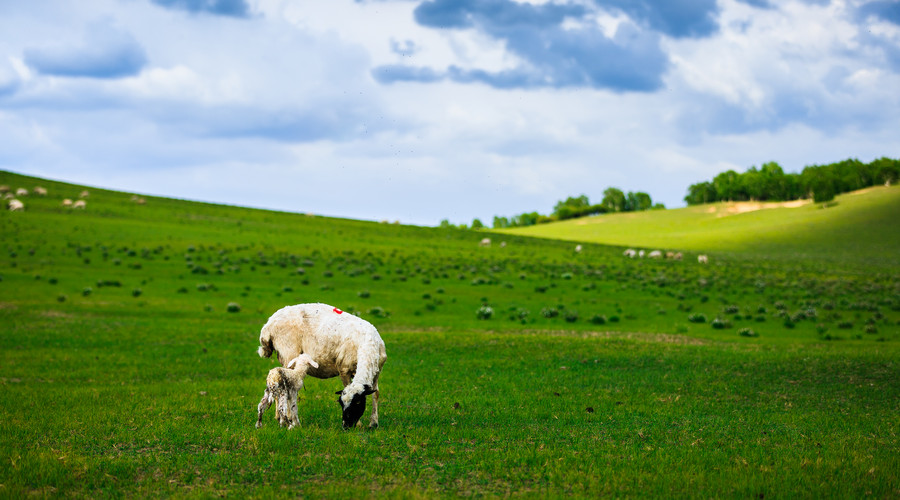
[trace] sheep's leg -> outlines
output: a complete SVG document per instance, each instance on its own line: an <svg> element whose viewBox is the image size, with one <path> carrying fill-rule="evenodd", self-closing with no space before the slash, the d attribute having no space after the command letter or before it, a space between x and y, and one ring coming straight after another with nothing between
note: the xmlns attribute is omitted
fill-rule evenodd
<svg viewBox="0 0 900 500"><path fill-rule="evenodd" d="M258 419L256 424L256 428L260 428L263 424L262 421L263 415L267 409L272 405L273 399L272 395L268 388L267 388L264 393L263 397L258 405Z"/></svg>
<svg viewBox="0 0 900 500"><path fill-rule="evenodd" d="M378 427L378 404L379 396L378 381L378 377L376 376L373 381L374 387L374 391L372 395L372 408L370 416L370 422L369 427L374 429Z"/></svg>
<svg viewBox="0 0 900 500"><path fill-rule="evenodd" d="M289 391L289 396L290 414L288 419L289 423L288 428L291 429L295 426L299 425L298 412L297 402L298 398L298 387L292 387Z"/></svg>

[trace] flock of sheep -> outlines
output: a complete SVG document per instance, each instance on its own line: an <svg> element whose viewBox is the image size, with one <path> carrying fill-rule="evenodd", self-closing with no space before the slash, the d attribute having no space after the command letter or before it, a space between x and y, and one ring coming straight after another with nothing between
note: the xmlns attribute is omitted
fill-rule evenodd
<svg viewBox="0 0 900 500"><path fill-rule="evenodd" d="M7 207L9 211L24 211L26 205L19 198L28 197L31 193L37 196L46 197L48 194L47 188L36 186L30 193L27 189L22 187L18 188L14 191L7 185L0 185L0 194L3 198L8 200ZM87 203L86 199L90 196L89 191L85 190L79 194L79 199L75 200L68 198L62 200L61 204L64 208L71 209L78 209L82 210L86 209ZM133 194L131 201L139 205L144 205L147 201L143 198Z"/></svg>
<svg viewBox="0 0 900 500"><path fill-rule="evenodd" d="M664 258L680 261L684 258L682 253L669 251L664 254L661 250L655 250L648 252L644 250L629 249L624 251L624 256L631 258L642 258L646 257L652 259L657 259ZM492 243L491 238L484 238L479 242L479 246L489 248ZM698 257L698 263L704 264L708 264L708 256L701 253ZM581 253L583 249L582 244L577 244L574 249L575 253ZM500 246L505 247L507 242L501 242Z"/></svg>
<svg viewBox="0 0 900 500"><path fill-rule="evenodd" d="M269 358L274 352L282 366L271 369L267 377L266 389L258 406L257 428L262 426L263 413L272 405L276 405L276 421L290 429L299 424L297 409L298 392L306 375L322 379L340 377L344 387L337 400L342 410L342 425L345 430L355 426L365 412L367 396L372 395L372 409L368 426L375 429L378 425L378 379L386 358L385 345L375 327L363 319L326 304L311 303L284 307L273 314L260 332L258 355Z"/></svg>

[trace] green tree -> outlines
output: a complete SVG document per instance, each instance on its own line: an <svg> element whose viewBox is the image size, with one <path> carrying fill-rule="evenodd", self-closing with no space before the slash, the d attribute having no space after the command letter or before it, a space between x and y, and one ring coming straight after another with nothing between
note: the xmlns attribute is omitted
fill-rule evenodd
<svg viewBox="0 0 900 500"><path fill-rule="evenodd" d="M626 198L624 193L620 189L613 187L609 187L603 192L604 196L600 204L609 212L619 212L625 209Z"/></svg>
<svg viewBox="0 0 900 500"><path fill-rule="evenodd" d="M472 223L471 226L472 229L481 229L485 227L483 223L478 218L474 218Z"/></svg>
<svg viewBox="0 0 900 500"><path fill-rule="evenodd" d="M493 223L493 228L497 229L509 227L510 223L508 219L505 217L494 216Z"/></svg>

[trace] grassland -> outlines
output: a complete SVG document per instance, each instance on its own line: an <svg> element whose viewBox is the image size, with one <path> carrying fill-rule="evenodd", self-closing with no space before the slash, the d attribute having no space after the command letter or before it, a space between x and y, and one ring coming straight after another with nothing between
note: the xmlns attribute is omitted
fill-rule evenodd
<svg viewBox="0 0 900 500"><path fill-rule="evenodd" d="M748 202L726 202L670 210L609 214L503 231L514 234L616 245L679 249L705 253L732 253L745 256L800 262L814 260L837 263L843 265L854 264L865 267L900 268L900 186L871 188L838 196L835 201L827 206L801 201L782 203Z"/></svg>
<svg viewBox="0 0 900 500"><path fill-rule="evenodd" d="M0 214L3 238L0 267L0 496L193 496L432 497L436 496L639 497L895 497L900 495L900 385L900 283L896 267L810 258L771 260L759 255L724 252L710 264L623 259L620 247L589 244L577 255L569 242L494 234L491 248L478 248L485 233L371 223L154 198L143 205L132 204L129 194L92 189L85 212L61 208L62 197L75 197L83 188L0 172L0 185L48 187L49 197L25 197L26 212ZM256 404L273 361L255 355L259 327L282 305L312 301L331 303L372 321L382 333L390 355L381 382L380 429L342 432L334 395L338 380L310 380L301 396L299 429L281 429L268 414L263 429L254 430ZM475 315L484 304L494 311L488 320Z"/></svg>

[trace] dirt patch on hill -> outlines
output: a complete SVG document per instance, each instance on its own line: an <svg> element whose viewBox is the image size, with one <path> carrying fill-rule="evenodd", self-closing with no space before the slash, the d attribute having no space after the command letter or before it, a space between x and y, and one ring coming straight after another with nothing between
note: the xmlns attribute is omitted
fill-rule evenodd
<svg viewBox="0 0 900 500"><path fill-rule="evenodd" d="M734 202L719 208L711 206L707 213L713 213L718 211L718 217L722 217L761 210L779 208L798 208L810 204L812 200L795 200L784 202Z"/></svg>

